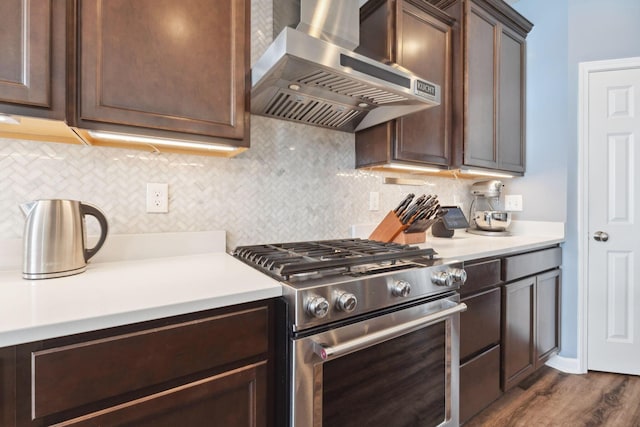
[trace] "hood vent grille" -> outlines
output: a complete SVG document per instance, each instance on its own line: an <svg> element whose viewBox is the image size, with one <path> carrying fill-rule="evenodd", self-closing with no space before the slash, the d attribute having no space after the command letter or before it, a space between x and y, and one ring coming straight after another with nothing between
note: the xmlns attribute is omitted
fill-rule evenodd
<svg viewBox="0 0 640 427"><path fill-rule="evenodd" d="M440 86L421 79L398 66L384 64L288 27L285 27L252 69L252 86L251 113L349 132L353 132L437 105L440 101ZM358 4L353 0L339 0L340 4Z"/></svg>
<svg viewBox="0 0 640 427"><path fill-rule="evenodd" d="M362 111L353 109L353 107L330 103L325 100L312 98L295 93L289 93L280 90L273 98L264 111L266 115L282 119L298 121L318 126L340 129L347 124L365 113Z"/></svg>
<svg viewBox="0 0 640 427"><path fill-rule="evenodd" d="M381 105L387 103L406 101L408 98L371 86L371 85L331 73L320 70L298 80L302 84L319 86L327 89L335 93L360 99L371 104Z"/></svg>

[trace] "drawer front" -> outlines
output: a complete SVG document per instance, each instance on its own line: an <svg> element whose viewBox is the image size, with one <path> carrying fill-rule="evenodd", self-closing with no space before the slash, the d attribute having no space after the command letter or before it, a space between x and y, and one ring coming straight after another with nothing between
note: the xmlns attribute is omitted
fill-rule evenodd
<svg viewBox="0 0 640 427"><path fill-rule="evenodd" d="M495 346L464 364L460 368L460 422L463 423L479 412L501 396L500 383L500 346Z"/></svg>
<svg viewBox="0 0 640 427"><path fill-rule="evenodd" d="M465 263L464 268L467 274L467 280L460 290L461 295L468 294L501 283L501 260L499 259L490 260L476 263Z"/></svg>
<svg viewBox="0 0 640 427"><path fill-rule="evenodd" d="M58 427L128 426L144 427L163 427L205 425L209 419L210 425L248 427L266 427L266 362L261 362L171 389L57 424Z"/></svg>
<svg viewBox="0 0 640 427"><path fill-rule="evenodd" d="M37 418L84 405L171 381L178 381L182 378L263 354L268 352L268 307L261 307L242 311L95 340L32 352L33 417Z"/></svg>
<svg viewBox="0 0 640 427"><path fill-rule="evenodd" d="M460 314L460 360L464 360L468 357L492 345L500 342L501 288L494 288L490 290L472 297L461 299L467 306L467 310Z"/></svg>
<svg viewBox="0 0 640 427"><path fill-rule="evenodd" d="M504 258L502 265L502 279L505 281L511 281L520 278L532 275L548 270L559 267L562 263L562 251L560 247L555 247L547 249Z"/></svg>

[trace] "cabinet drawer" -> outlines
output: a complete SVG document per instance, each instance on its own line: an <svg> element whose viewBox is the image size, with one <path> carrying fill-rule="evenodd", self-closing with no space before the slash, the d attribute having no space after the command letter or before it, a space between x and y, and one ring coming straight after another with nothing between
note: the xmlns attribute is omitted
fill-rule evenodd
<svg viewBox="0 0 640 427"><path fill-rule="evenodd" d="M514 280L558 267L562 264L562 249L557 247L547 249L504 258L502 264L502 278L505 282Z"/></svg>
<svg viewBox="0 0 640 427"><path fill-rule="evenodd" d="M266 417L266 361L261 363L244 367L148 396L58 424L59 427L122 426L127 425L144 427L202 425L208 420L216 425L225 426L267 426Z"/></svg>
<svg viewBox="0 0 640 427"><path fill-rule="evenodd" d="M259 307L229 314L225 314L99 339L32 352L32 417L37 418L113 397L169 382L180 383L188 377L201 375L206 371L214 372L223 367L227 368L243 360L268 353L268 307Z"/></svg>
<svg viewBox="0 0 640 427"><path fill-rule="evenodd" d="M460 368L460 422L463 423L486 407L501 396L500 383L500 346L495 346L464 364Z"/></svg>
<svg viewBox="0 0 640 427"><path fill-rule="evenodd" d="M462 295L477 291L487 287L499 284L501 281L501 260L499 259L490 260L476 263L465 263L464 268L467 274L467 280L460 290Z"/></svg>
<svg viewBox="0 0 640 427"><path fill-rule="evenodd" d="M463 298L462 301L467 305L468 309L460 314L460 361L492 345L500 342L501 288L495 288L488 291L469 298Z"/></svg>

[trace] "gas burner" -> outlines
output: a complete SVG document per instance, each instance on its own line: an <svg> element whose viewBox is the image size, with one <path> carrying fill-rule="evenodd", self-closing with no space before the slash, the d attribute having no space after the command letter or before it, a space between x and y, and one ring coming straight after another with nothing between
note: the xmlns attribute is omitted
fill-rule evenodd
<svg viewBox="0 0 640 427"><path fill-rule="evenodd" d="M319 277L325 275L352 273L363 275L369 271L376 272L382 269L389 271L396 268L404 268L407 263L415 260L419 263L432 260L436 253L432 248L423 249L413 246L362 239L341 239L310 242L298 242L237 247L233 252L234 256L279 280L302 279L306 277Z"/></svg>

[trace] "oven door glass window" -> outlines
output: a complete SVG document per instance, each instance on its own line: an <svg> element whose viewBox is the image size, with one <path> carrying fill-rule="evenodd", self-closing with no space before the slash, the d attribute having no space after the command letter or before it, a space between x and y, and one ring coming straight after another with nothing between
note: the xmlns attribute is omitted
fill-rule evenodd
<svg viewBox="0 0 640 427"><path fill-rule="evenodd" d="M322 425L336 427L392 427L436 426L444 423L447 413L447 387L449 371L447 364L447 321L442 321L391 340L326 362L323 367Z"/></svg>

